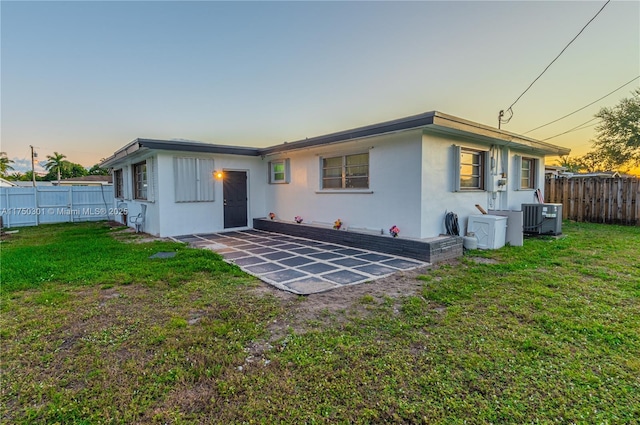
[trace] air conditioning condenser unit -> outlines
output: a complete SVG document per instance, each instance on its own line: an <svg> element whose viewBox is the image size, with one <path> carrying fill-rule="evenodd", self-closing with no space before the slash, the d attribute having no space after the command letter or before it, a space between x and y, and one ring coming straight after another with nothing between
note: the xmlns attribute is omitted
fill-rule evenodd
<svg viewBox="0 0 640 425"><path fill-rule="evenodd" d="M523 233L541 235L560 235L562 232L562 204L540 203L534 204L522 204L523 218Z"/></svg>

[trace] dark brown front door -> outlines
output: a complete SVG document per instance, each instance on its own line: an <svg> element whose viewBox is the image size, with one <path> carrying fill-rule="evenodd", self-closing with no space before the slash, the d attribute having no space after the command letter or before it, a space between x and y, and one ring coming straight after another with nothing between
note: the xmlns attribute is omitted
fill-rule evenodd
<svg viewBox="0 0 640 425"><path fill-rule="evenodd" d="M247 173L243 171L225 171L223 178L224 215L224 228L244 227L247 226L247 207L248 203L247 194Z"/></svg>

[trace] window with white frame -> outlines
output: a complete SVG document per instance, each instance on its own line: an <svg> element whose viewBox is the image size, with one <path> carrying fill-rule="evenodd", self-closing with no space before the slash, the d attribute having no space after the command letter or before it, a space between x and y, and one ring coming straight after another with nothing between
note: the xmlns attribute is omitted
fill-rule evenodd
<svg viewBox="0 0 640 425"><path fill-rule="evenodd" d="M174 174L175 196L175 202L207 202L214 201L214 181L213 177L214 167L214 160L205 158L194 158L174 157Z"/></svg>
<svg viewBox="0 0 640 425"><path fill-rule="evenodd" d="M289 183L290 179L289 163L289 159L282 159L280 160L274 160L269 162L269 183L272 184Z"/></svg>
<svg viewBox="0 0 640 425"><path fill-rule="evenodd" d="M521 159L520 178L520 189L535 189L535 170L536 160L533 158L528 158L524 157Z"/></svg>
<svg viewBox="0 0 640 425"><path fill-rule="evenodd" d="M536 185L538 159L529 157L525 157L518 155L514 155L514 173L513 177L514 181L514 190L530 190L535 189Z"/></svg>
<svg viewBox="0 0 640 425"><path fill-rule="evenodd" d="M115 197L115 198L122 199L124 198L123 185L123 169L113 170L114 193Z"/></svg>
<svg viewBox="0 0 640 425"><path fill-rule="evenodd" d="M359 154L348 155L326 158L322 158L322 189L365 189L369 188L369 153L361 153Z"/></svg>
<svg viewBox="0 0 640 425"><path fill-rule="evenodd" d="M459 165L459 190L484 190L484 178L485 170L484 157L485 153L481 151L464 148L460 148Z"/></svg>
<svg viewBox="0 0 640 425"><path fill-rule="evenodd" d="M144 161L133 165L133 179L134 199L143 200L147 200L148 192L148 186L147 165L146 161Z"/></svg>

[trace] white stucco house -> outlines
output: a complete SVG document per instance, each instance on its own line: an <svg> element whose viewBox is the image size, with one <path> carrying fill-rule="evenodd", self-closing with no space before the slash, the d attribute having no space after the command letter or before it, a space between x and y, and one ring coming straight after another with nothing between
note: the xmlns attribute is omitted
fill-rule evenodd
<svg viewBox="0 0 640 425"><path fill-rule="evenodd" d="M416 238L434 237L444 232L444 217L450 210L457 214L463 228L469 215L478 213L476 203L487 209L520 209L520 204L534 202L535 189L544 188L544 156L569 155L568 149L435 111L270 147L244 147L177 140L136 139L105 160L100 166L112 169L115 192L114 207L126 205L130 216L138 214L142 205L147 205L144 232L160 236L173 236L251 228L253 218L265 217L272 211L279 219L291 221L301 215L306 222L332 223L340 217L345 226L363 229L387 229L397 224L403 237Z"/></svg>
<svg viewBox="0 0 640 425"><path fill-rule="evenodd" d="M14 183L10 181L0 178L0 187L16 187L18 186Z"/></svg>

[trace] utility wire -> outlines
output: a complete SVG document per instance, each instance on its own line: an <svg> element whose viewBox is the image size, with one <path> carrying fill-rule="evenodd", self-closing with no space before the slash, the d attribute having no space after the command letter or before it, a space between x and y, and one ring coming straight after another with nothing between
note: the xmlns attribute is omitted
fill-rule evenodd
<svg viewBox="0 0 640 425"><path fill-rule="evenodd" d="M537 127L522 134L526 134L547 126L559 121L572 115L594 104L607 97L626 86L639 78L639 75L631 80L612 91L598 99L592 102L587 105L576 110L562 117L545 124Z"/></svg>
<svg viewBox="0 0 640 425"><path fill-rule="evenodd" d="M550 67L564 52L581 34L586 28L602 11L610 2L612 0L607 0L606 2L600 9L584 26L578 33L547 66L533 81L524 91L506 110L512 114L507 120L501 120L502 123L508 123L511 119L513 115L512 108L533 85ZM501 111L500 118L503 116L503 111Z"/></svg>
<svg viewBox="0 0 640 425"><path fill-rule="evenodd" d="M600 123L597 122L589 125L585 125L597 119L599 119L599 117L595 117L571 129L559 134L543 139L542 140L542 141L546 141L551 139L571 132L580 130L597 125L598 124Z"/></svg>

